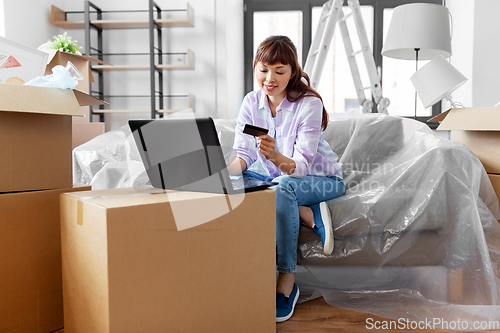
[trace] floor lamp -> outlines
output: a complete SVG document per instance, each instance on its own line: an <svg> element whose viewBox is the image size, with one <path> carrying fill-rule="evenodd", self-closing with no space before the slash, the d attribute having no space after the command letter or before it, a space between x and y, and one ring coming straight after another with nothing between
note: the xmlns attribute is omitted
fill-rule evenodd
<svg viewBox="0 0 500 333"><path fill-rule="evenodd" d="M416 71L418 71L418 60L430 60L440 55L444 57L451 57L451 48L450 17L448 9L442 5L423 3L413 3L399 6L394 8L391 21L384 45L382 49L382 55L385 56L398 59L415 60L416 64ZM417 117L417 93L415 90L415 120Z"/></svg>

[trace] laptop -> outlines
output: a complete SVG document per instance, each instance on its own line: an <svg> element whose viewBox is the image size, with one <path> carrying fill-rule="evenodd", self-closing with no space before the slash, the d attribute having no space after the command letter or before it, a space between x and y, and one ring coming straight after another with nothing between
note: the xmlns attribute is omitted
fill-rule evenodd
<svg viewBox="0 0 500 333"><path fill-rule="evenodd" d="M207 118L171 119L129 120L129 125L152 187L156 188L190 191L231 194L237 194L265 189L278 183L274 182L254 181L239 179L231 179L226 164L213 119Z"/></svg>

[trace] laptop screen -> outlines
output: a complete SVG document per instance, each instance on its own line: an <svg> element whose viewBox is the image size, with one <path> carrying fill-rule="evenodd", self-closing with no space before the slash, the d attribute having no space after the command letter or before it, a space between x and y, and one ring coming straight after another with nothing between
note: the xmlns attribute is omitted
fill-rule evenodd
<svg viewBox="0 0 500 333"><path fill-rule="evenodd" d="M222 174L227 172L226 165L213 120L209 118L189 118L182 119L129 120L129 124L152 186L165 189L187 190L217 193L226 193L224 188L229 179L229 175Z"/></svg>

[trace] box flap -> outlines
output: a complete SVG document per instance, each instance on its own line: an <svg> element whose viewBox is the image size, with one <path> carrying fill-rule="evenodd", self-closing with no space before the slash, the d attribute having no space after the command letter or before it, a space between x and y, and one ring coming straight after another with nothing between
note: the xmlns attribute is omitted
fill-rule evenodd
<svg viewBox="0 0 500 333"><path fill-rule="evenodd" d="M75 96L80 106L101 105L108 105L109 103L89 95L81 91L74 89L76 90L73 90Z"/></svg>
<svg viewBox="0 0 500 333"><path fill-rule="evenodd" d="M79 194L69 193L67 195L72 196L80 200L100 205L107 208L114 208L118 207L139 205L162 202L176 202L190 200L206 199L225 197L224 194L201 192L196 192L169 190L158 189L151 186L145 186L140 188L124 188L114 189L96 190L87 192L83 192Z"/></svg>
<svg viewBox="0 0 500 333"><path fill-rule="evenodd" d="M429 120L430 121L436 121L443 120L437 129L438 130L462 130L485 131L500 131L500 107L477 107L475 108L454 108L440 115Z"/></svg>
<svg viewBox="0 0 500 333"><path fill-rule="evenodd" d="M81 59L84 59L91 62L94 62L102 64L111 66L110 64L98 59L88 56L79 55L71 54L73 56L77 57Z"/></svg>
<svg viewBox="0 0 500 333"><path fill-rule="evenodd" d="M101 60L93 58L94 57L80 55L64 52L59 50L51 49L43 49L41 50L49 54L47 62L48 65L57 54L58 53L63 53L67 55L88 61L93 62L100 63L106 65L111 65Z"/></svg>
<svg viewBox="0 0 500 333"><path fill-rule="evenodd" d="M54 49L42 49L40 50L48 54L47 64L51 64L50 63L55 56L59 51Z"/></svg>
<svg viewBox="0 0 500 333"><path fill-rule="evenodd" d="M0 83L0 111L37 113L65 115L79 116L83 116L77 99L72 90L68 89L51 88L43 87L10 84ZM85 94L80 92L78 94Z"/></svg>
<svg viewBox="0 0 500 333"><path fill-rule="evenodd" d="M433 122L444 121L442 120L446 117L450 110L446 110L448 111L443 112L440 114L426 121L429 122Z"/></svg>

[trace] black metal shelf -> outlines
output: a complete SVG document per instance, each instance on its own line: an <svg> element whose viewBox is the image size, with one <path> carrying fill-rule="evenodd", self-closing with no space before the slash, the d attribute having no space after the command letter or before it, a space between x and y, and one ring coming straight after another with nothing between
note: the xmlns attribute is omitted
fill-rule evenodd
<svg viewBox="0 0 500 333"><path fill-rule="evenodd" d="M105 11L87 0L84 9L85 49L89 55L101 60L106 56L149 56L149 65L129 65L107 66L95 65L90 68L97 73L98 91L93 91L91 82L89 86L90 94L103 100L107 98L150 97L150 118L163 117L163 113L173 113L177 110L164 110L164 99L171 97L187 97L189 108L191 104L190 95L165 95L163 84L163 71L177 69L192 69L191 64L190 49L186 52L163 52L162 41L162 28L172 26L193 26L189 3L186 10L162 10L153 0L149 0L149 10L111 10ZM104 73L111 70L150 70L150 95L105 95L104 90ZM103 52L103 30L117 28L122 29L145 28L145 22L149 31L149 52L132 52L128 53L122 52ZM107 21L103 20L103 13L126 13L148 12L148 21ZM186 55L187 65L163 65L163 57L169 55ZM184 20L162 20L162 13L171 11L186 11L188 17ZM90 122L94 113L99 115L99 120L103 122L105 113L131 112L135 110L106 110L102 108L96 109L90 106ZM97 46L91 44L91 30L97 31ZM64 17L67 22L67 14L83 13L81 12L64 12ZM68 21L68 24L76 24L78 21ZM97 18L97 20L91 20L91 14ZM54 6L53 8L53 22L54 20ZM134 23L127 27L127 23ZM158 42L155 46L155 37Z"/></svg>

